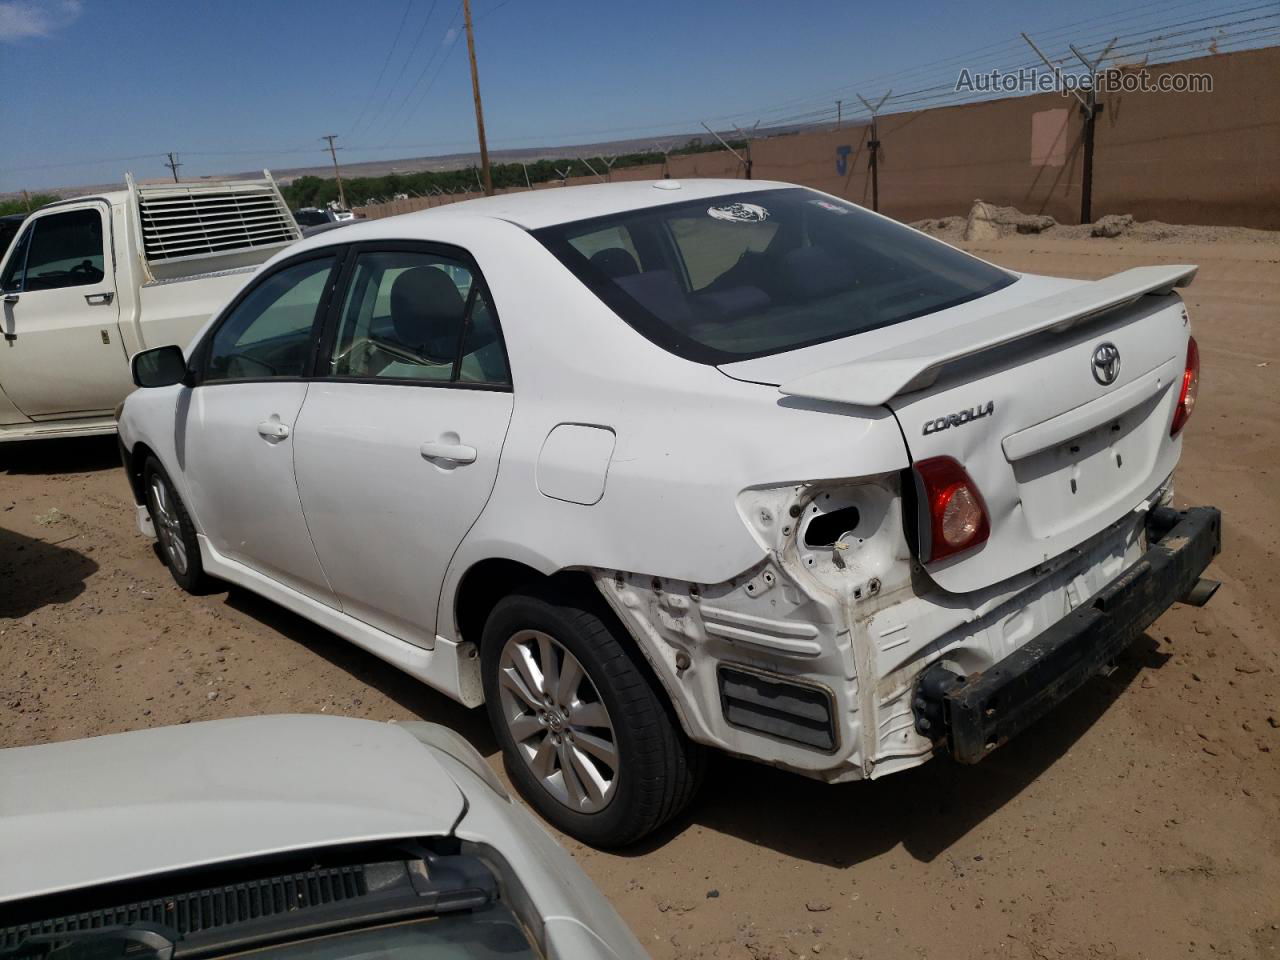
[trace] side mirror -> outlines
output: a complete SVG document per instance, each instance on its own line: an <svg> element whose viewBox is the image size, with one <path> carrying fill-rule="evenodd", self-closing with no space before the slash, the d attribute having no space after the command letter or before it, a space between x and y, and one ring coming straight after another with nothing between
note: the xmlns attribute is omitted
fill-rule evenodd
<svg viewBox="0 0 1280 960"><path fill-rule="evenodd" d="M134 355L131 361L131 372L134 383L139 387L164 387L181 383L186 379L187 373L186 361L181 348L175 345L169 345L143 351Z"/></svg>

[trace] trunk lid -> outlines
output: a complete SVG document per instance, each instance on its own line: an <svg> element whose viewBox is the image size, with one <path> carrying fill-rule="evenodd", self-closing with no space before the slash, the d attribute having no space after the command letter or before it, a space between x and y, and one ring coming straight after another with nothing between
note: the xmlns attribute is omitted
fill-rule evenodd
<svg viewBox="0 0 1280 960"><path fill-rule="evenodd" d="M1191 282L1195 266L1137 268L1092 283L1026 276L1003 291L961 307L834 343L722 367L731 377L778 384L781 393L809 399L866 406L888 405L898 420L913 460L946 455L962 463L981 491L990 514L991 538L973 551L928 566L931 577L947 591L965 592L989 586L1070 550L1138 507L1173 470L1182 444L1168 435L1187 350L1188 317L1173 288Z"/></svg>

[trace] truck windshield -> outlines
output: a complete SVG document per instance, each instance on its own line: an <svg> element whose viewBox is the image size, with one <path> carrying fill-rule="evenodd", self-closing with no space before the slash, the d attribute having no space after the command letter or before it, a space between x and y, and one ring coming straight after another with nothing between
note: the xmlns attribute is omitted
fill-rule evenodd
<svg viewBox="0 0 1280 960"><path fill-rule="evenodd" d="M848 203L805 188L785 188L728 195L633 211L536 230L533 234L574 274L639 333L676 354L701 363L725 363L787 351L898 323L982 297L1014 282L1017 277L904 226Z"/></svg>

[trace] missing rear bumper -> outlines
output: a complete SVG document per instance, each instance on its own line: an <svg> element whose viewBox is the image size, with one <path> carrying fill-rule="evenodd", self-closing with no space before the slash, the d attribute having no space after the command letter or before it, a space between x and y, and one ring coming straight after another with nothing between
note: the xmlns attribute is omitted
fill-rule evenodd
<svg viewBox="0 0 1280 960"><path fill-rule="evenodd" d="M921 674L914 699L917 728L935 738L944 731L951 754L962 763L976 763L1052 709L1132 643L1166 608L1179 601L1203 604L1213 592L1212 581L1201 581L1201 573L1221 548L1221 514L1215 507L1199 507L1181 511L1161 507L1151 512L1147 523L1150 546L1145 554L1100 591L1090 602L1074 611L982 674L962 679L939 661Z"/></svg>

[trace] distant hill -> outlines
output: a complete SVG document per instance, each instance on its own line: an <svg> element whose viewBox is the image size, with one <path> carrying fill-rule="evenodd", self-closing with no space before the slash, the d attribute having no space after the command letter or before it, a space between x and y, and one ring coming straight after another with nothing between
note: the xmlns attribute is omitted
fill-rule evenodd
<svg viewBox="0 0 1280 960"><path fill-rule="evenodd" d="M654 149L655 144L674 147L683 145L693 139L714 140L706 131L669 134L662 136L579 144L494 150L490 151L490 161L496 163L533 162L537 160L604 156ZM460 169L479 164L479 151L341 164L343 177L375 177L389 174ZM304 167L272 168L272 174L282 185L302 176L332 177L332 164L323 162ZM41 189L40 193L66 196L121 189L124 183L123 176L126 170L122 168L120 180L113 183L77 184ZM198 179L250 179L262 176L260 169L231 171L210 175ZM138 178L138 183L164 183L164 177ZM19 197L21 192L0 193L0 198ZM776 129L768 132L774 134L790 130Z"/></svg>

